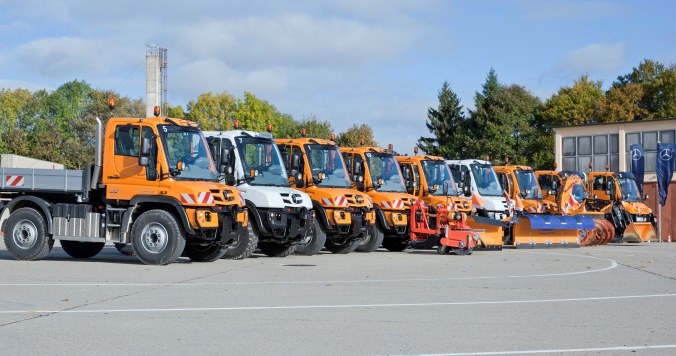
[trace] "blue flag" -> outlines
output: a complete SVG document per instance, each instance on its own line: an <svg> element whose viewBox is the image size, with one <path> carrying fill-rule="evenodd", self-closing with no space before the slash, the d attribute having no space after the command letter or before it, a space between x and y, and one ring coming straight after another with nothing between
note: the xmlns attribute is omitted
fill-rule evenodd
<svg viewBox="0 0 676 356"><path fill-rule="evenodd" d="M659 197L659 204L664 206L666 202L668 192L668 188L671 181L674 169L674 165L676 152L676 144L670 143L658 143L657 151L656 166L657 181Z"/></svg>
<svg viewBox="0 0 676 356"><path fill-rule="evenodd" d="M641 193L643 192L642 188L644 180L644 161L643 148L642 144L630 144L631 168L631 173L634 174L638 188Z"/></svg>

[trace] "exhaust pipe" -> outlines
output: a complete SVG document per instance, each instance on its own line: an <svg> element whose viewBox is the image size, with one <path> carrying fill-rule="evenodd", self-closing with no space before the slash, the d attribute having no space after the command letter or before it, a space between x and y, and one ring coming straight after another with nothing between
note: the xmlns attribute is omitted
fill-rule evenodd
<svg viewBox="0 0 676 356"><path fill-rule="evenodd" d="M97 189L99 184L102 164L103 146L103 126L101 120L96 116L95 148L95 161L94 166L92 172L91 183L90 185L91 189Z"/></svg>

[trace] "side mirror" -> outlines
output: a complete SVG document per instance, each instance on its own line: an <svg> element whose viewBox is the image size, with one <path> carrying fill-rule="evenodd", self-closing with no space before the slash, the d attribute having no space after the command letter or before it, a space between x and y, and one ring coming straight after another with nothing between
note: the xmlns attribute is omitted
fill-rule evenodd
<svg viewBox="0 0 676 356"><path fill-rule="evenodd" d="M149 164L149 157L145 156L140 156L138 162L139 166L142 166L147 167Z"/></svg>
<svg viewBox="0 0 676 356"><path fill-rule="evenodd" d="M151 148L152 142L149 137L145 137L142 139L141 152L141 156L146 156L146 157L150 155Z"/></svg>
<svg viewBox="0 0 676 356"><path fill-rule="evenodd" d="M361 175L362 173L362 166L361 162L355 162L354 165L354 174L357 175Z"/></svg>
<svg viewBox="0 0 676 356"><path fill-rule="evenodd" d="M297 172L294 177L294 182L296 187L299 188L303 188L304 186L303 178L303 174L299 172Z"/></svg>
<svg viewBox="0 0 676 356"><path fill-rule="evenodd" d="M468 197L472 195L471 191L471 187L469 185L465 185L462 189L464 195Z"/></svg>
<svg viewBox="0 0 676 356"><path fill-rule="evenodd" d="M300 170L300 163L301 159L300 154L299 152L295 152L292 157L291 168L294 169L301 171Z"/></svg>
<svg viewBox="0 0 676 356"><path fill-rule="evenodd" d="M442 193L444 196L448 195L449 187L447 182L444 182L442 186Z"/></svg>
<svg viewBox="0 0 676 356"><path fill-rule="evenodd" d="M553 191L557 191L558 189L558 183L556 181L552 181L551 186L551 190Z"/></svg>

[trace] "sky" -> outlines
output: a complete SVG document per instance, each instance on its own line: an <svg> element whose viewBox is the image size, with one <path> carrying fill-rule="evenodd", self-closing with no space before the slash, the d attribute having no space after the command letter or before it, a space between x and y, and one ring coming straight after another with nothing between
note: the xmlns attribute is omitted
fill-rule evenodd
<svg viewBox="0 0 676 356"><path fill-rule="evenodd" d="M203 93L229 93L240 99L248 91L297 120L314 117L329 122L337 135L355 125L369 124L380 147L391 143L399 153L411 153L419 137L434 137L426 127L428 108L438 108L438 93L445 81L458 96L464 109L473 109L475 93L481 91L489 70L494 69L501 84L519 84L544 101L585 74L592 80L602 81L604 90L647 58L668 65L676 60L676 2L671 0L640 1L516 0L361 0L234 1L226 0L157 1L119 0L111 2L84 0L43 1L33 0L0 0L0 89L54 90L73 79L88 82L94 89L113 90L124 96L145 100L145 57L148 44L167 49L167 103L184 107Z"/></svg>

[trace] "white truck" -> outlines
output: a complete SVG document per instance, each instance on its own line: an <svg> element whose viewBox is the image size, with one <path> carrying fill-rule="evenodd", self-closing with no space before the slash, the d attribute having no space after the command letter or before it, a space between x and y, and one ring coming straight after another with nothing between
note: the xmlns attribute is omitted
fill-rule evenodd
<svg viewBox="0 0 676 356"><path fill-rule="evenodd" d="M477 215L491 218L497 220L503 221L510 216L510 203L500 184L497 176L490 162L484 160L470 159L463 160L448 160L446 161L454 177L455 182L459 184L469 185L471 189L467 190L470 196L476 195L472 201Z"/></svg>
<svg viewBox="0 0 676 356"><path fill-rule="evenodd" d="M312 254L317 252L304 253L303 246L310 241L314 226L314 213L311 199L306 193L290 188L287 173L279 151L271 133L240 130L222 131L208 131L204 133L224 182L229 185L237 187L243 196L248 210L249 222L248 227L249 231L248 239L242 239L239 244L228 247L225 258L238 259L250 256L257 247L267 256L276 257L284 257L295 252L301 254Z"/></svg>

